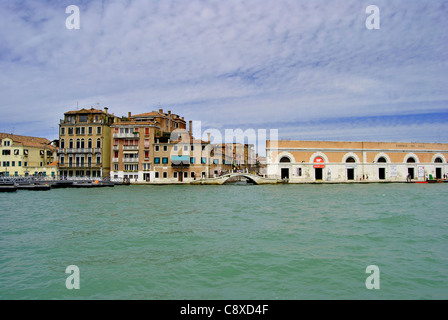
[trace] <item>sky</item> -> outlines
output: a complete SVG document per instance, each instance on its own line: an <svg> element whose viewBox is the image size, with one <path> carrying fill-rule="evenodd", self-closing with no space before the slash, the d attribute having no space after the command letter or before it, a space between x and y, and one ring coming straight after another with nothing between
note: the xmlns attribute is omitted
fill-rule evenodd
<svg viewBox="0 0 448 320"><path fill-rule="evenodd" d="M432 142L448 143L448 0L368 0L240 0L102 0L89 1L63 0L0 0L0 131L57 139L59 121L67 111L93 107L100 108L108 107L110 112L120 116L162 109L184 116L187 121L201 121L201 129L205 129L278 130L279 139L314 140ZM72 15L65 10L70 4L79 7L80 29L67 29L66 20ZM379 8L379 29L368 29L365 24L373 12L365 13L369 4Z"/></svg>

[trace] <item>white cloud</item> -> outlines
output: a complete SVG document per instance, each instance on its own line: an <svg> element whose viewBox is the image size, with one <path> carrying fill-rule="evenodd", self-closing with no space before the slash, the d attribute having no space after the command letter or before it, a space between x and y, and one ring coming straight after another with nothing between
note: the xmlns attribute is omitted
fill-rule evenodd
<svg viewBox="0 0 448 320"><path fill-rule="evenodd" d="M358 1L292 1L249 0L214 1L210 0L170 1L105 1L81 2L81 30L66 30L65 25L65 6L71 1L25 1L21 4L0 0L0 93L1 127L22 122L24 115L35 122L30 124L28 130L41 131L55 125L64 112L75 107L77 102L83 107L100 103L119 115L157 109L159 104L190 119L201 120L211 125L241 126L247 124L264 125L325 118L353 117L438 112L447 112L448 35L441 31L447 29L448 23L443 14L444 1L393 1L376 1L381 13L381 30L369 31L364 27L366 4ZM420 131L409 128L410 136ZM373 127L370 135L379 135Z"/></svg>

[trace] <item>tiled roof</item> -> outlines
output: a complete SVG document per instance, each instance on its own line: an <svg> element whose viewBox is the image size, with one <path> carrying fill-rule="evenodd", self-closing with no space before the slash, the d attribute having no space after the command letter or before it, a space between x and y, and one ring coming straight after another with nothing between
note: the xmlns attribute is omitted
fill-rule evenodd
<svg viewBox="0 0 448 320"><path fill-rule="evenodd" d="M166 115L155 111L151 111L153 112L139 114L137 115L132 115L131 118L145 117L158 116L164 116Z"/></svg>
<svg viewBox="0 0 448 320"><path fill-rule="evenodd" d="M46 148L50 148L53 149L53 146L50 145L51 142L48 139L44 138L26 136L16 135L4 133L0 133L0 140L2 140L6 138L8 138L12 139L15 143L30 147L43 147L44 143L46 146Z"/></svg>
<svg viewBox="0 0 448 320"><path fill-rule="evenodd" d="M96 109L92 107L93 108L87 109L84 108L80 110L69 111L63 114L66 114L64 115L77 114L103 114L112 116L113 115L106 112L103 110Z"/></svg>

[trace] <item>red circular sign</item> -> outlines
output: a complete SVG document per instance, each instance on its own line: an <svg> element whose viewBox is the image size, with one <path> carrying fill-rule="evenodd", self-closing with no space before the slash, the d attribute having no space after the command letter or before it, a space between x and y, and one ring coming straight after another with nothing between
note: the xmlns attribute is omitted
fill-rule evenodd
<svg viewBox="0 0 448 320"><path fill-rule="evenodd" d="M317 163L314 166L314 168L325 168L324 162L325 162L323 158L321 157L317 157L314 159L314 163Z"/></svg>

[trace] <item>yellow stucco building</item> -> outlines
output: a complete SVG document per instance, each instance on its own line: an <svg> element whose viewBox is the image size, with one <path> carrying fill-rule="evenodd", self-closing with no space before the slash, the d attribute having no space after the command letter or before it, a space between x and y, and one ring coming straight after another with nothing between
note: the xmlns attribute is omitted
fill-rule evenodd
<svg viewBox="0 0 448 320"><path fill-rule="evenodd" d="M17 135L4 133L0 133L0 176L5 177L25 177L29 176L50 177L57 177L57 167L55 164L55 155L56 149L47 138L43 138Z"/></svg>

